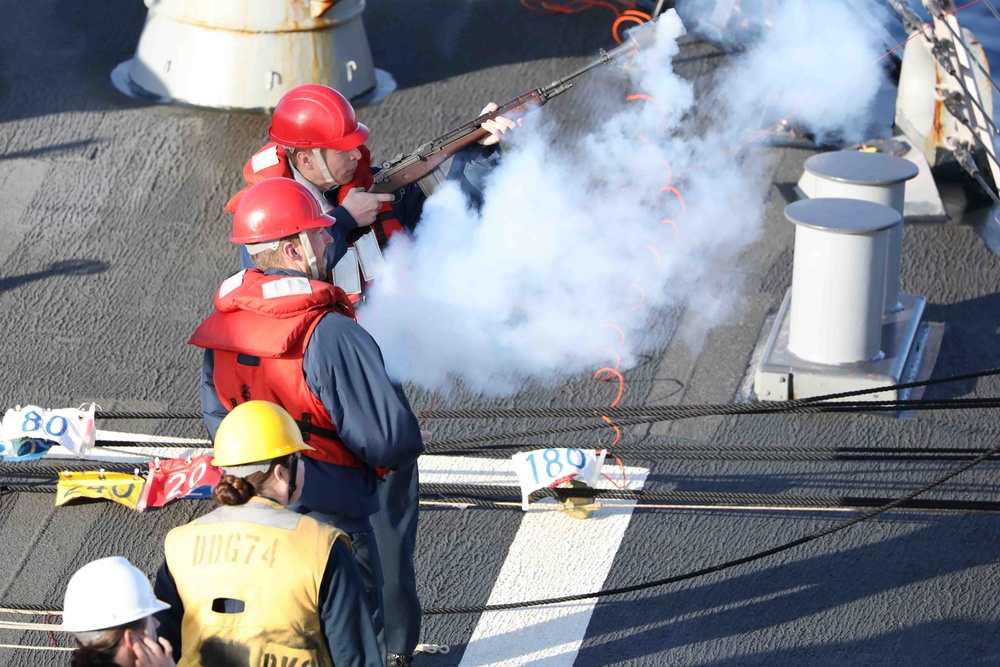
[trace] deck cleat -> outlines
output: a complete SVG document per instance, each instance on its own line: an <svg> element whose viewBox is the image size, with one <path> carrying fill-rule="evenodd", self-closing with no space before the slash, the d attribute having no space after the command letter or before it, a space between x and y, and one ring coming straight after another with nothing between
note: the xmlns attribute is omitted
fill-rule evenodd
<svg viewBox="0 0 1000 667"><path fill-rule="evenodd" d="M587 519L591 513L601 507L600 503L594 502L594 496L570 496L559 493L559 489L587 489L591 488L584 482L577 480L568 480L555 487L555 495L560 505L558 509L562 512L571 517L577 519Z"/></svg>

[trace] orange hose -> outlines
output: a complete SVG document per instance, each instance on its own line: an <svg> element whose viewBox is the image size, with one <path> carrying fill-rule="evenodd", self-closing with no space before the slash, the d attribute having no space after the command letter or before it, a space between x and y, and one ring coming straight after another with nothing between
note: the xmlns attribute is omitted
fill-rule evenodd
<svg viewBox="0 0 1000 667"><path fill-rule="evenodd" d="M609 367L605 367L595 372L593 379L599 381L607 381L614 377L618 378L619 384L619 388L618 393L615 399L612 403L610 407L616 407L623 395L624 387L624 380L622 374L618 371ZM604 377L598 377L603 374L607 375Z"/></svg>
<svg viewBox="0 0 1000 667"><path fill-rule="evenodd" d="M652 246L646 244L645 248L652 252L656 259L656 264L658 269L661 268L662 264L661 260L661 256L658 250Z"/></svg>
<svg viewBox="0 0 1000 667"><path fill-rule="evenodd" d="M634 283L632 283L627 287L637 290L640 294L640 298L638 302L628 312L634 312L641 307L645 300L645 291L640 287Z"/></svg>
<svg viewBox="0 0 1000 667"><path fill-rule="evenodd" d="M620 485L617 483L610 477L606 474L602 472L602 477L603 477L613 484L616 488L623 489L627 486L627 478L625 468L622 459L616 456L615 458L619 465L620 469L622 473L622 484Z"/></svg>
<svg viewBox="0 0 1000 667"><path fill-rule="evenodd" d="M681 205L682 209L682 214L686 214L686 205L684 201L683 197L679 191L675 188L671 186L667 185L660 189L657 193L669 192L673 193L676 197Z"/></svg>
<svg viewBox="0 0 1000 667"><path fill-rule="evenodd" d="M635 16L638 14L649 17L639 12L635 12L631 13L627 12L626 13L619 15L612 26L613 37L618 44L622 44L623 40L619 33L619 28L624 22L628 22L636 24L636 26L641 25L649 19L644 20L639 16Z"/></svg>
<svg viewBox="0 0 1000 667"><path fill-rule="evenodd" d="M603 420L612 425L612 427L616 433L616 436L614 440L609 446L612 447L616 446L621 440L621 431L619 427L613 424L612 419L605 415L600 415Z"/></svg>
<svg viewBox="0 0 1000 667"><path fill-rule="evenodd" d="M570 2L559 4L542 0L520 0L521 5L530 10L547 15L567 15L579 13L595 7L602 7L610 10L614 12L616 16L620 16L621 12L618 7L608 2L604 2L599 0L570 0ZM627 3L630 7L634 5L634 1Z"/></svg>
<svg viewBox="0 0 1000 667"><path fill-rule="evenodd" d="M608 324L603 324L602 327L606 328L610 328L615 330L619 333L620 337L619 345L623 345L625 342L625 335L622 329L616 325Z"/></svg>
<svg viewBox="0 0 1000 667"><path fill-rule="evenodd" d="M679 242L680 238L679 231L677 225L673 220L667 219L663 219L660 224L666 224L670 225L673 229L675 236L675 242Z"/></svg>
<svg viewBox="0 0 1000 667"><path fill-rule="evenodd" d="M602 350L607 351L613 355L615 359L615 363L614 370L617 371L620 369L621 361L620 355L614 349L610 348L601 348ZM600 379L596 377L597 373L595 373L595 381ZM610 375L609 377L603 379L610 379ZM600 373L600 371L597 372Z"/></svg>
<svg viewBox="0 0 1000 667"><path fill-rule="evenodd" d="M626 101L629 102L640 100L649 101L660 110L662 119L661 122L661 130L665 129L667 125L667 116L666 112L663 108L652 96L645 94L635 94L626 96Z"/></svg>

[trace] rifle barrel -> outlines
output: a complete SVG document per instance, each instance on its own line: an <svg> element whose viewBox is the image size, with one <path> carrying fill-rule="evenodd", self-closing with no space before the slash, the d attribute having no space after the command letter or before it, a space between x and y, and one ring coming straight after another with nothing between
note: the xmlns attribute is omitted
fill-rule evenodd
<svg viewBox="0 0 1000 667"><path fill-rule="evenodd" d="M456 150L477 140L483 131L479 128L483 123L505 113L531 105L543 105L550 99L570 89L573 85L570 81L599 66L616 60L622 56L651 45L655 38L655 31L649 27L655 20L629 30L623 43L610 51L602 50L598 59L545 87L532 90L517 97L500 106L497 111L484 114L421 146L416 152L406 156L399 156L394 162L383 162L383 170L376 175L370 191L384 191L375 189L393 181L395 174L411 167L415 162L422 162L431 169ZM414 182L424 176L407 173L402 182ZM439 155L445 147L450 147L444 157Z"/></svg>
<svg viewBox="0 0 1000 667"><path fill-rule="evenodd" d="M558 89L559 87L601 65L612 62L634 50L639 50L652 44L655 39L655 34L650 28L650 23L645 23L628 31L626 38L621 45L609 51L602 50L599 58L574 72L554 82L540 91L543 97L547 99L568 90L568 87L550 95L549 91Z"/></svg>

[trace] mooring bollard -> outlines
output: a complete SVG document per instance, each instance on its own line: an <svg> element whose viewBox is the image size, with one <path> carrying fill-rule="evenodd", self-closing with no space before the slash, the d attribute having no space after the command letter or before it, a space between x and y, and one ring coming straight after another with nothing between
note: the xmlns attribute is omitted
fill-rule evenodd
<svg viewBox="0 0 1000 667"><path fill-rule="evenodd" d="M906 181L916 177L919 171L918 167L908 160L884 153L870 153L858 151L839 151L815 155L805 161L805 169L816 177L812 198L844 198L866 201L891 207L903 216ZM888 235L883 313L896 313L903 307L899 300L899 278L901 258L902 223L890 228Z"/></svg>
<svg viewBox="0 0 1000 667"><path fill-rule="evenodd" d="M901 223L901 215L889 206L854 199L818 198L795 202L785 209L786 218L796 225L788 350L801 359L820 364L844 364L875 360L881 356L881 329L885 287L888 232Z"/></svg>

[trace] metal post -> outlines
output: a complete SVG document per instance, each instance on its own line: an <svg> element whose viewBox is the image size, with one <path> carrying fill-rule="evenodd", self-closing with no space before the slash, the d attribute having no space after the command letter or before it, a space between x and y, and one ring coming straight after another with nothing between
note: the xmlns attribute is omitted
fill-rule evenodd
<svg viewBox="0 0 1000 667"><path fill-rule="evenodd" d="M885 283L888 230L900 224L901 215L889 206L853 199L824 198L799 201L788 206L785 211L786 218L796 225L788 350L801 359L815 363L834 365L871 361L881 357L881 328Z"/></svg>
<svg viewBox="0 0 1000 667"><path fill-rule="evenodd" d="M840 151L815 155L805 161L805 169L816 177L813 198L846 198L867 201L891 207L898 212L902 220L905 197L905 182L920 173L918 167L908 160L884 153L869 153L857 151ZM899 301L899 278L901 258L902 223L889 229L886 262L885 291L883 303L883 313L897 312L903 307Z"/></svg>

